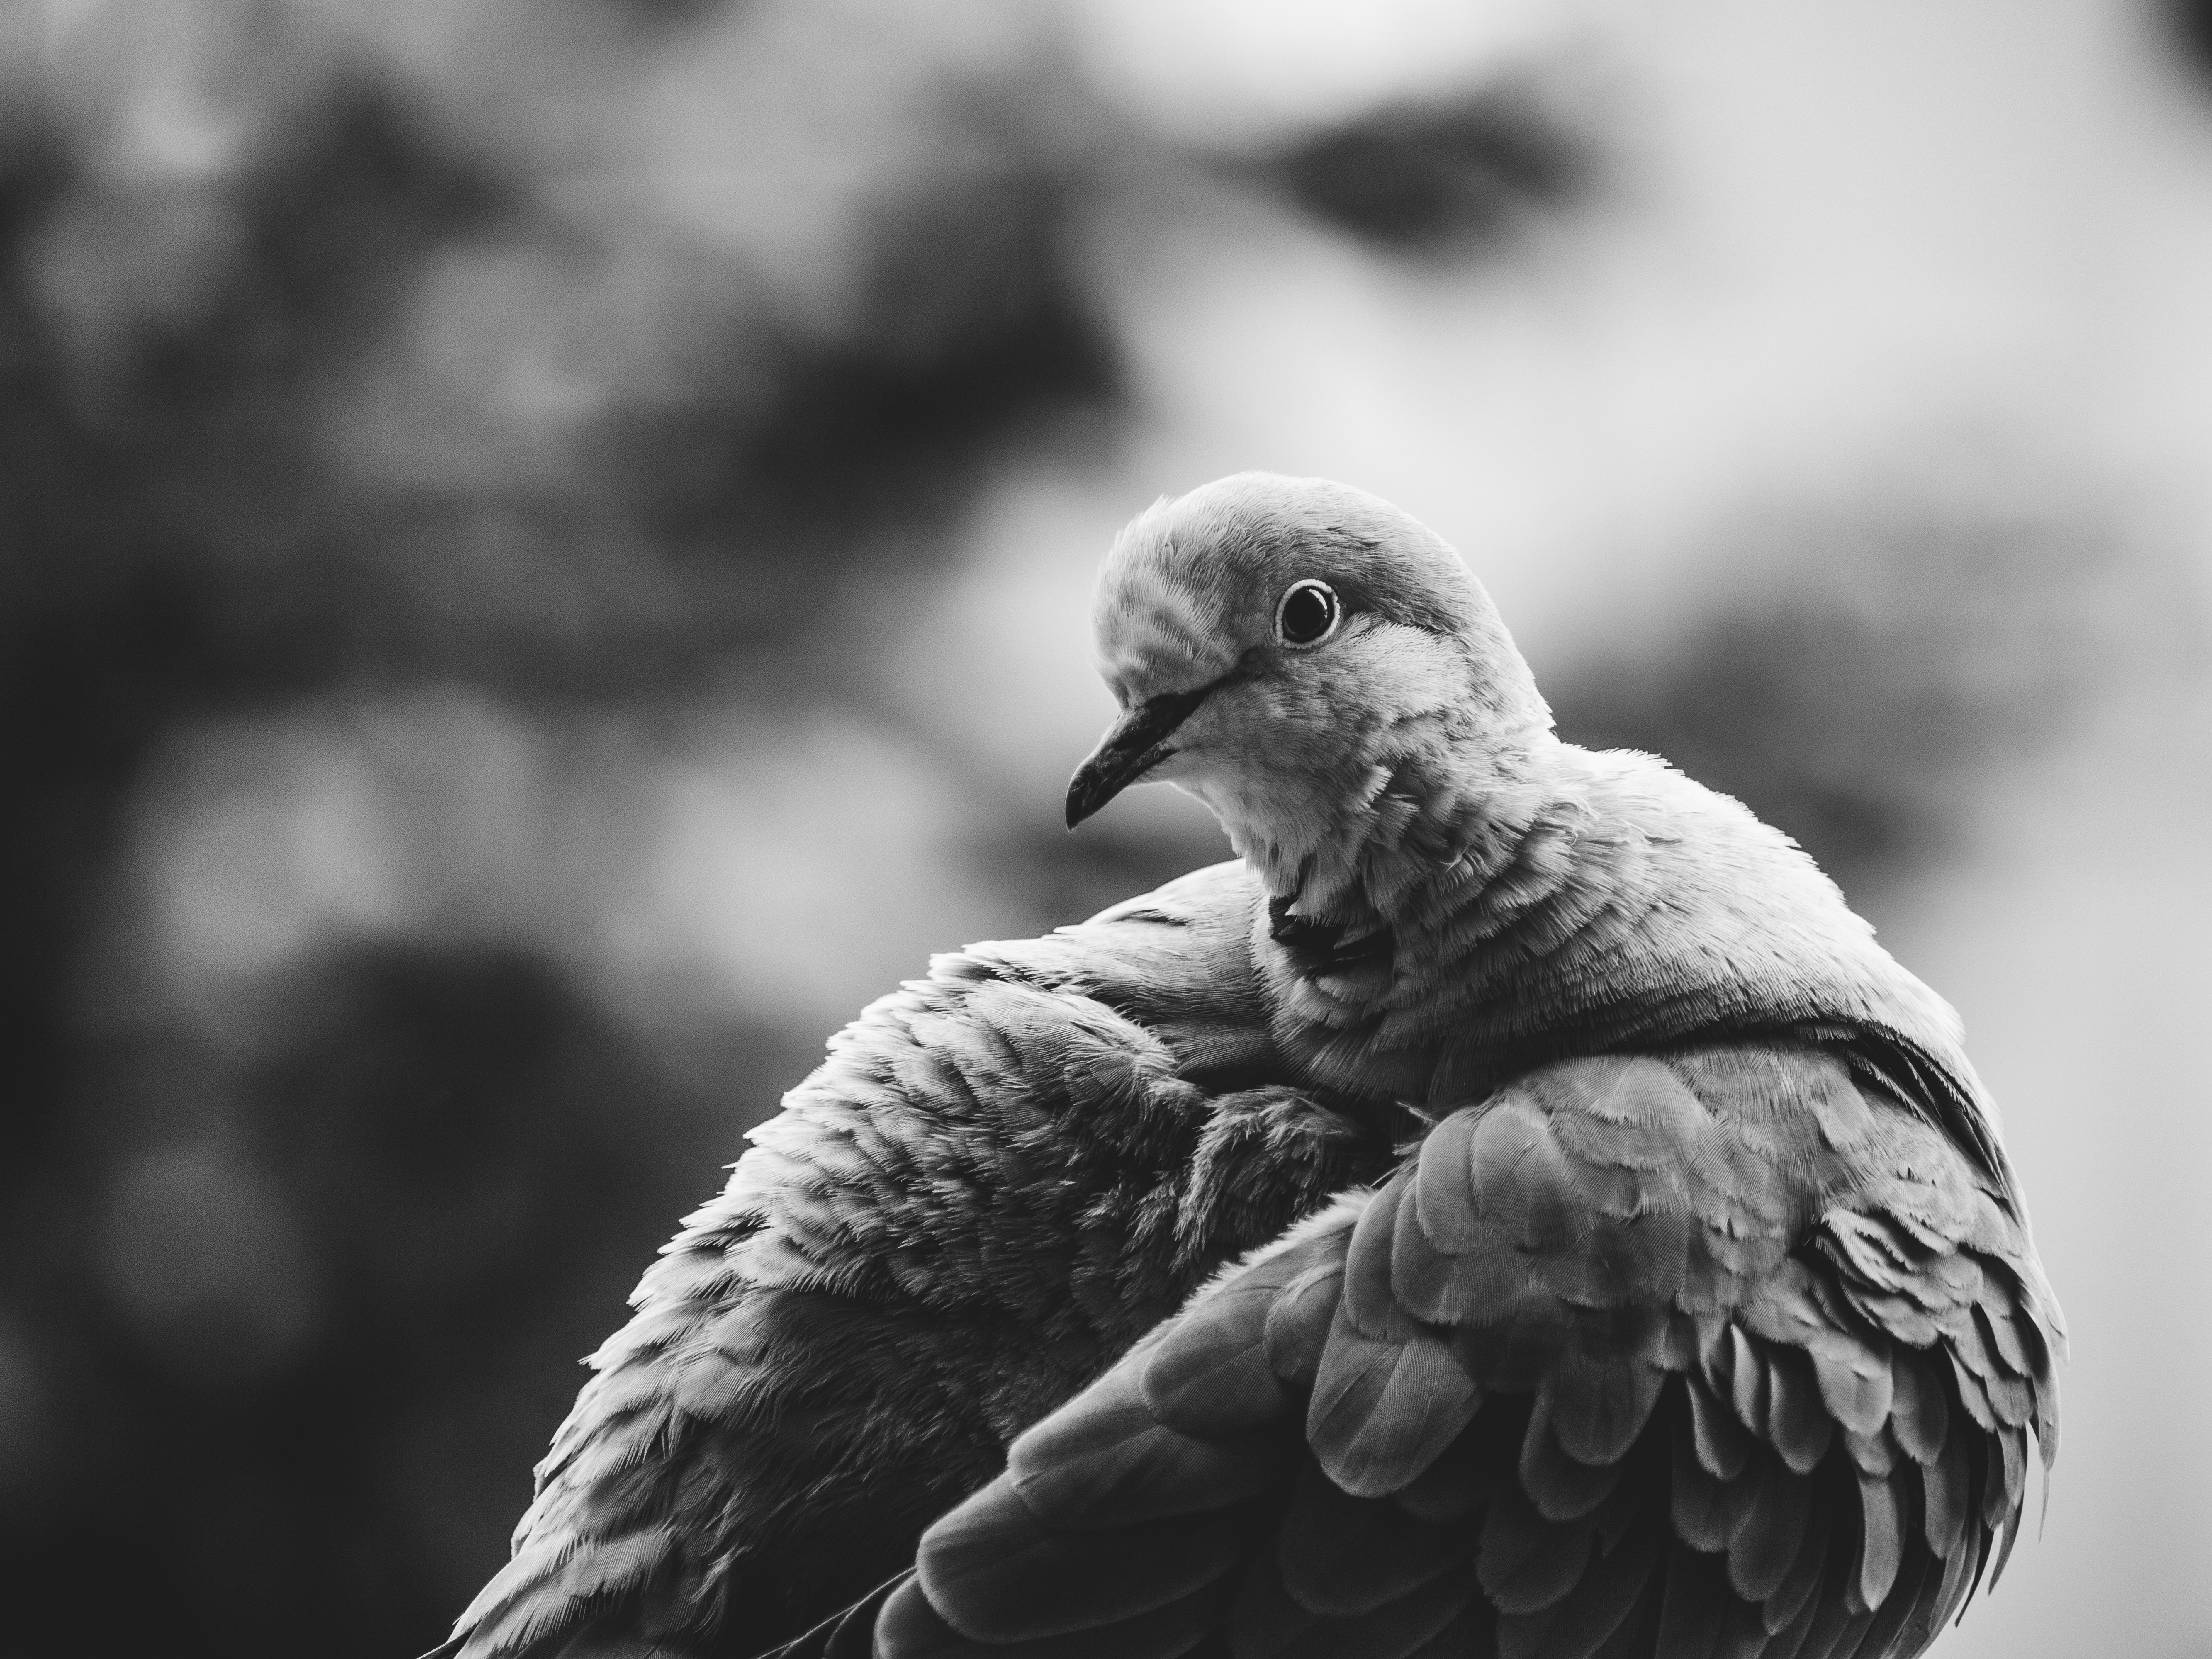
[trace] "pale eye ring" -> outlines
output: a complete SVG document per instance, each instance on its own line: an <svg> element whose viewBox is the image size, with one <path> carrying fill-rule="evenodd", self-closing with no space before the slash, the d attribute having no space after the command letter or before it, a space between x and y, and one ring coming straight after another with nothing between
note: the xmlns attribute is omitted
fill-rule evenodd
<svg viewBox="0 0 2212 1659"><path fill-rule="evenodd" d="M1310 578L1291 584L1279 604L1275 618L1275 634L1279 643L1300 648L1317 645L1333 635L1341 621L1342 606L1334 590L1324 581Z"/></svg>

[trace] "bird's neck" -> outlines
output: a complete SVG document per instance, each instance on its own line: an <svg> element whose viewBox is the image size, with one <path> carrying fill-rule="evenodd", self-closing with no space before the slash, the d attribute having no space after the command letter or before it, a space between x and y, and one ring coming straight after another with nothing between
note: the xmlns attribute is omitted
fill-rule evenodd
<svg viewBox="0 0 2212 1659"><path fill-rule="evenodd" d="M1542 1054L1599 1051L1620 1042L1669 1041L1700 1030L1812 1025L1903 1032L1928 1052L1955 1057L1956 1016L1890 958L1802 850L1734 801L1702 788L1650 756L1583 750L1540 732L1507 744L1443 729L1382 755L1333 813L1314 805L1229 826L1267 892L1255 945L1273 1005L1275 1038L1322 1082L1410 1099L1459 1099Z"/></svg>
<svg viewBox="0 0 2212 1659"><path fill-rule="evenodd" d="M1509 876L1523 857L1530 835L1573 789L1563 761L1570 752L1547 729L1534 727L1505 738L1442 717L1396 728L1347 776L1320 779L1302 791L1273 787L1214 801L1234 847L1261 878L1279 932L1303 922L1351 939L1399 928L1408 917L1434 915L1439 905L1465 902Z"/></svg>

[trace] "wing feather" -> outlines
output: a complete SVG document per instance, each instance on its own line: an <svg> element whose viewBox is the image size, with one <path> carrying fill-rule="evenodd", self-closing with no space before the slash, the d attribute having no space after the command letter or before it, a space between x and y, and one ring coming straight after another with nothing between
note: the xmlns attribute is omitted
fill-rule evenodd
<svg viewBox="0 0 2212 1659"><path fill-rule="evenodd" d="M1775 1595L1795 1561L1807 1527L1812 1504L1812 1486L1806 1476L1794 1471L1779 1457L1764 1455L1758 1486L1739 1526L1730 1538L1728 1553L1729 1581L1735 1592L1747 1601L1764 1604Z"/></svg>
<svg viewBox="0 0 2212 1659"><path fill-rule="evenodd" d="M1891 1418L1896 1439L1906 1454L1923 1465L1933 1462L1940 1455L1949 1432L1949 1407L1941 1382L1923 1357L1907 1349L1899 1349L1892 1357L1893 1395Z"/></svg>
<svg viewBox="0 0 2212 1659"><path fill-rule="evenodd" d="M1012 1471L939 1525L948 1542L1004 1536L1018 1585L926 1546L918 1586L951 1628L991 1634L994 1655L1071 1638L1086 1619L1135 1619L1233 1577L1241 1586L1214 1631L1230 1655L1316 1658L1492 1650L1519 1659L1834 1659L1915 1653L1962 1604L2019 1522L2029 1432L2039 1432L2058 1334L2023 1231L1932 1122L1817 1048L1735 1046L1722 1051L1558 1063L1438 1123L1377 1190L1358 1193L1200 1295L1155 1338L1015 1447ZM1023 1498L1063 1461L1073 1512L1032 1513ZM1140 1468L1093 1491L1103 1448Z"/></svg>
<svg viewBox="0 0 2212 1659"><path fill-rule="evenodd" d="M1862 1529L1857 1574L1851 1585L1851 1593L1861 1608L1878 1607L1887 1596L1899 1569L1905 1542L1898 1490L1888 1479L1861 1474L1857 1480Z"/></svg>
<svg viewBox="0 0 2212 1659"><path fill-rule="evenodd" d="M1789 1468L1799 1476L1808 1475L1819 1465L1833 1438L1837 1420L1827 1410L1818 1386L1813 1358L1803 1351L1778 1347L1769 1355L1769 1409L1766 1436Z"/></svg>
<svg viewBox="0 0 2212 1659"><path fill-rule="evenodd" d="M1753 1466L1747 1460L1730 1479L1724 1480L1707 1469L1694 1449L1694 1430L1678 1415L1673 1442L1672 1476L1670 1485L1672 1527L1676 1536L1700 1552L1714 1554L1727 1549L1748 1507L1754 1491Z"/></svg>
<svg viewBox="0 0 2212 1659"><path fill-rule="evenodd" d="M1384 1498L1360 1498L1346 1492L1310 1463L1300 1478L1278 1528L1274 1566L1287 1592L1300 1607L1323 1617L1340 1619L1366 1613L1403 1596L1474 1556L1478 1528L1468 1518L1431 1523Z"/></svg>
<svg viewBox="0 0 2212 1659"><path fill-rule="evenodd" d="M1568 1453L1553 1431L1551 1395L1548 1391L1538 1395L1523 1440L1516 1470L1522 1486L1547 1521L1573 1521L1594 1510L1613 1492L1622 1472L1619 1461L1592 1464Z"/></svg>
<svg viewBox="0 0 2212 1659"><path fill-rule="evenodd" d="M1341 1616L1322 1615L1300 1604L1285 1587L1273 1564L1263 1559L1254 1565L1231 1615L1236 1659L1321 1659L1348 1652L1375 1656L1376 1659L1400 1659L1428 1650L1439 1636L1456 1626L1472 1601L1480 1602L1473 1585L1463 1578L1437 1574L1367 1612Z"/></svg>
<svg viewBox="0 0 2212 1659"><path fill-rule="evenodd" d="M1922 1466L1923 1525L1929 1547L1948 1562L1954 1559L1967 1520L1969 1476L1963 1435L1948 1438L1937 1456Z"/></svg>
<svg viewBox="0 0 2212 1659"><path fill-rule="evenodd" d="M1658 1399L1666 1374L1655 1361L1639 1354L1600 1354L1571 1349L1561 1355L1540 1391L1554 1432L1567 1455L1589 1466L1616 1464L1640 1435Z"/></svg>
<svg viewBox="0 0 2212 1659"><path fill-rule="evenodd" d="M1641 1603L1666 1547L1662 1528L1649 1526L1632 1529L1611 1548L1597 1550L1573 1589L1554 1606L1537 1613L1506 1613L1498 1620L1500 1659L1591 1659L1624 1627Z"/></svg>
<svg viewBox="0 0 2212 1659"><path fill-rule="evenodd" d="M1502 1483L1492 1498L1481 1533L1476 1573L1483 1588L1501 1613L1533 1613L1549 1607L1562 1599L1580 1579L1595 1536L1595 1521L1589 1516L1565 1524L1547 1522L1516 1483Z"/></svg>
<svg viewBox="0 0 2212 1659"><path fill-rule="evenodd" d="M930 1529L919 1556L920 1572L939 1608L960 1608L946 1620L969 1638L1003 1644L1095 1630L1184 1601L1242 1567L1266 1517L1256 1504L1143 1518L1143 1524L1085 1530L1075 1549L1016 1499L988 1505L963 1504Z"/></svg>
<svg viewBox="0 0 2212 1659"><path fill-rule="evenodd" d="M1698 1462L1716 1480L1732 1480L1740 1474L1757 1443L1730 1413L1723 1408L1702 1376L1692 1374L1684 1381L1691 1407L1694 1451Z"/></svg>
<svg viewBox="0 0 2212 1659"><path fill-rule="evenodd" d="M1808 1632L1815 1593L1828 1562L1831 1505L1816 1501L1808 1504L1805 1522L1789 1569L1764 1601L1765 1621L1769 1631L1776 1635L1778 1650L1784 1645L1783 1632L1794 1631L1800 1642Z"/></svg>

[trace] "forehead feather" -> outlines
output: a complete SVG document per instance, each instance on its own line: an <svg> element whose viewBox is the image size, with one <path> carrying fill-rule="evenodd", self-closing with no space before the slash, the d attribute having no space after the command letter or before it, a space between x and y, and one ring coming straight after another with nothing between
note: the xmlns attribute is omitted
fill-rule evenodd
<svg viewBox="0 0 2212 1659"><path fill-rule="evenodd" d="M1449 545L1419 521L1380 498L1333 481L1248 471L1156 503L1124 528L1109 556L1102 598L1125 610L1143 592L1147 611L1165 606L1182 629L1236 623L1268 616L1289 583L1310 576L1330 582L1352 608L1435 633L1466 632L1485 607L1475 583Z"/></svg>

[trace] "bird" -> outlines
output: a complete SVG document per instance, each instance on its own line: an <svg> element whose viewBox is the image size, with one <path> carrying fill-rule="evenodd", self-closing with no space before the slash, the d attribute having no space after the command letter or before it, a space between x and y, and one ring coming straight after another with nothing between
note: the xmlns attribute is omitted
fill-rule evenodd
<svg viewBox="0 0 2212 1659"><path fill-rule="evenodd" d="M1100 670L1121 712L1068 786L1071 830L1139 782L1170 782L1212 809L1237 856L1039 940L970 947L863 1012L652 1268L546 1460L513 1554L440 1651L476 1659L628 1654L988 1656L1594 1656L1914 1655L2003 1566L2024 1516L2031 1452L2055 1459L2064 1322L2034 1248L2017 1176L1953 1010L1896 961L1794 842L1653 756L1565 743L1489 595L1449 543L1397 507L1334 481L1243 472L1154 504L1115 540L1092 615Z"/></svg>

